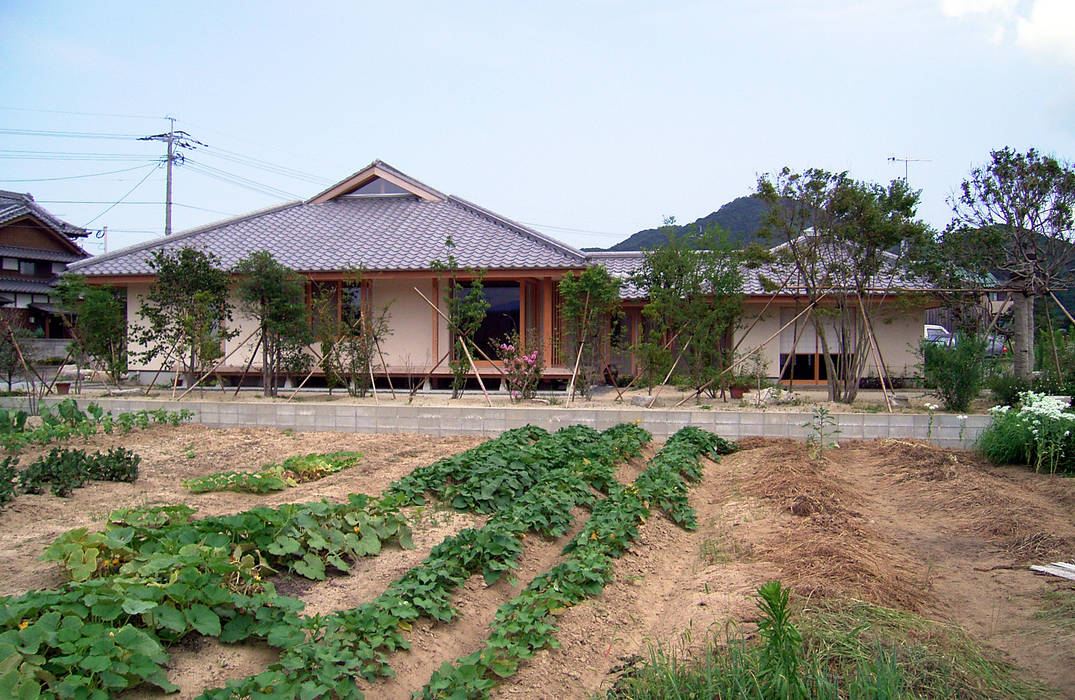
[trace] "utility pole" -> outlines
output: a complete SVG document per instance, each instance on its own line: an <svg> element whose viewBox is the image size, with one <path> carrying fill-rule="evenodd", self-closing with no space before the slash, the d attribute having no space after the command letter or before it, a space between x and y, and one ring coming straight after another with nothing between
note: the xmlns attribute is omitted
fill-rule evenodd
<svg viewBox="0 0 1075 700"><path fill-rule="evenodd" d="M184 149L193 150L205 144L193 139L190 134L182 130L175 130L175 118L166 116L170 123L169 132L143 137L138 140L146 140L165 141L167 145L166 197L165 226L165 236L170 236L172 231L172 177L173 163L182 164L184 160L183 153L177 153L177 149Z"/></svg>
<svg viewBox="0 0 1075 700"><path fill-rule="evenodd" d="M890 156L887 160L894 162L903 162L905 166L905 184L909 185L909 170L908 166L909 162L930 162L930 159L912 158L904 157Z"/></svg>

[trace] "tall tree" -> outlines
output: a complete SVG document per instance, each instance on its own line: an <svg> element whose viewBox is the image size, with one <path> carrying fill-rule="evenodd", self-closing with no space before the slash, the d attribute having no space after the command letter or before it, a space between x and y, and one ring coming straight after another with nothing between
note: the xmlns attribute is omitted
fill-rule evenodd
<svg viewBox="0 0 1075 700"><path fill-rule="evenodd" d="M732 332L742 311L743 276L740 267L744 255L731 245L719 229L712 229L704 234L670 237L665 244L647 251L641 267L631 281L646 291L649 299L642 312L647 321L646 331L637 348L645 366L643 372L651 382L663 379L677 355L669 347L681 348L681 374L695 389L708 385L731 363Z"/></svg>
<svg viewBox="0 0 1075 700"><path fill-rule="evenodd" d="M276 396L278 378L289 362L294 362L295 358L312 340L304 299L304 283L301 277L289 268L276 261L268 251L254 251L238 262L233 271L240 277L236 289L240 310L258 321L261 336L262 382L264 396Z"/></svg>
<svg viewBox="0 0 1075 700"><path fill-rule="evenodd" d="M117 290L110 285L92 286L86 283L85 277L76 275L66 275L57 285L55 289L61 308L72 315L71 323L76 337L73 341L76 352L93 358L117 382L127 368L127 329L126 304L120 297Z"/></svg>
<svg viewBox="0 0 1075 700"><path fill-rule="evenodd" d="M1075 206L1075 168L1052 157L1043 155L1032 148L1023 154L1006 147L991 152L989 162L973 169L961 185L959 193L950 199L954 212L953 228L991 231L1000 235L1000 247L993 249L997 267L1008 277L1007 284L1018 291L1013 301L1014 323L1014 369L1017 376L1028 377L1034 369L1035 301L1057 288L1068 286L1073 280L1072 268L1075 258L1072 225Z"/></svg>
<svg viewBox="0 0 1075 700"><path fill-rule="evenodd" d="M916 249L930 234L928 226L915 218L920 192L911 190L903 180L894 180L887 186L854 180L846 173L835 173L813 168L798 174L785 167L778 174L759 177L757 193L768 205L763 231L766 236L780 243L775 252L777 266L793 272L790 292L802 295L816 307L811 317L827 376L830 400L853 403L870 357L871 300L880 298L879 291L896 290L908 276L908 251Z"/></svg>
<svg viewBox="0 0 1075 700"><path fill-rule="evenodd" d="M187 386L192 385L198 372L208 367L222 355L222 343L238 334L226 326L231 320L231 306L228 300L230 281L217 256L189 247L184 247L174 252L157 250L148 262L156 278L143 298L138 313L142 322L132 327L132 337L145 348L136 354L145 363L160 358L165 362L173 358L180 361Z"/></svg>

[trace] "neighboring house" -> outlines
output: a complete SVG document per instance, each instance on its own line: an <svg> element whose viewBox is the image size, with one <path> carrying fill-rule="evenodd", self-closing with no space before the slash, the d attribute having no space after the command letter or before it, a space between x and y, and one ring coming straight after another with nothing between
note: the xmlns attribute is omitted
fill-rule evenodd
<svg viewBox="0 0 1075 700"><path fill-rule="evenodd" d="M334 299L341 319L352 308L390 305L392 334L382 346L390 374L402 384L422 378L451 348L451 335L445 321L418 295L417 290L443 310L446 280L434 270L431 262L447 260L446 237L451 235L459 268L486 269L484 287L492 307L476 338L493 357L492 346L513 329L524 329L524 336L536 339L546 363L545 378L567 380L572 368L564 356L557 283L567 274L601 263L617 276L625 277L640 264L643 253L586 253L455 196L445 195L378 160L306 201L291 202L79 262L70 268L94 283L107 283L126 289L129 322L137 323L140 300L154 280L149 262L153 253L191 247L215 254L229 268L253 251L265 250L307 279L307 299L327 294ZM904 349L920 337L923 311L893 306L882 348L893 374L911 373L914 362ZM743 343L744 350L759 342L795 313L797 300L791 294L774 302ZM626 283L622 292L628 313L618 333L631 342L639 337L645 293ZM745 328L769 298L755 275L748 275ZM254 349L252 342L234 354L218 372L233 378L243 371ZM236 316L238 335L224 350L231 351L257 327L252 319ZM621 353L611 358L624 375L633 371L631 356ZM444 386L451 375L445 363L432 374L434 386ZM477 361L483 377L499 378L499 371L482 360ZM130 366L149 381L160 365ZM770 343L773 373L784 341ZM350 270L364 270L361 284L349 282ZM800 339L798 356L809 342Z"/></svg>
<svg viewBox="0 0 1075 700"><path fill-rule="evenodd" d="M63 221L48 212L34 201L31 195L0 190L0 303L9 322L35 331L42 338L52 340L69 338L70 334L54 304L52 285L65 271L70 263L90 257L75 241L88 235L86 230Z"/></svg>

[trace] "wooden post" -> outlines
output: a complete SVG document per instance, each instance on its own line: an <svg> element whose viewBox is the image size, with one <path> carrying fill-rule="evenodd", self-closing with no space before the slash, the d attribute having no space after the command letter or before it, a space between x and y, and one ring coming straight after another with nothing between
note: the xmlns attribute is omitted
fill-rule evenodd
<svg viewBox="0 0 1075 700"><path fill-rule="evenodd" d="M458 328L454 326L448 317L434 305L430 301L419 289L413 288L416 293L439 314L444 318L450 328L458 333ZM493 362L481 348L475 345L474 349L499 372L506 380L507 376L505 372L497 363ZM472 366L476 371L476 365L471 361ZM465 342L461 344L465 346Z"/></svg>
<svg viewBox="0 0 1075 700"><path fill-rule="evenodd" d="M569 402L573 402L575 394L575 384L582 353L585 345L585 341L580 342L576 360L570 382L570 386L571 390L570 395Z"/></svg>
<svg viewBox="0 0 1075 700"><path fill-rule="evenodd" d="M467 347L467 342L465 338L463 338L460 343L461 346L475 375L481 389L486 399L489 406L492 406L492 403L480 374L472 357Z"/></svg>
<svg viewBox="0 0 1075 700"><path fill-rule="evenodd" d="M375 383L375 378L372 369L372 362L368 361L367 366L369 376L371 383L371 388L375 402L375 404L379 404L379 399L376 388Z"/></svg>
<svg viewBox="0 0 1075 700"><path fill-rule="evenodd" d="M542 279L540 287L541 292L542 312L542 353L547 367L553 366L554 359L553 354L552 319L552 309L553 287L551 278L546 277Z"/></svg>
<svg viewBox="0 0 1075 700"><path fill-rule="evenodd" d="M232 356L236 352L248 342L254 335L260 331L260 328L256 328L230 352L228 353L208 371L183 392L177 400L181 400L202 382L206 378L212 374Z"/></svg>

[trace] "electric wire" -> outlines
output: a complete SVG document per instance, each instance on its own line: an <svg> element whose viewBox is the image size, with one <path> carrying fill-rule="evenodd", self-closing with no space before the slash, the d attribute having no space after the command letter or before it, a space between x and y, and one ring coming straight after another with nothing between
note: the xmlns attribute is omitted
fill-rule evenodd
<svg viewBox="0 0 1075 700"><path fill-rule="evenodd" d="M53 131L25 129L16 129L0 128L0 135L27 136L40 136L62 138L75 138L94 139L117 140L135 140L139 138L139 135L133 134L123 134L100 132Z"/></svg>
<svg viewBox="0 0 1075 700"><path fill-rule="evenodd" d="M282 199L298 199L298 196L285 190L234 174L192 159L188 157L183 164L190 167L195 171L207 176L255 191Z"/></svg>
<svg viewBox="0 0 1075 700"><path fill-rule="evenodd" d="M0 110L40 113L62 114L66 115L85 116L105 117L162 120L166 117L156 116L109 113L87 112L29 108L0 106Z"/></svg>
<svg viewBox="0 0 1075 700"><path fill-rule="evenodd" d="M148 179L162 164L159 163L148 171L144 177L119 199L83 225L83 229L87 227L92 223L110 211L116 206L122 202Z"/></svg>
<svg viewBox="0 0 1075 700"><path fill-rule="evenodd" d="M139 170L147 166L144 165L132 166L134 167L110 171L69 176L46 178L5 179L0 179L0 182L20 183L23 182L41 182L80 179L103 176Z"/></svg>
<svg viewBox="0 0 1075 700"><path fill-rule="evenodd" d="M112 204L112 200L34 200L40 204ZM172 206L208 212L229 216L237 216L234 213L192 205L177 202L173 202ZM121 201L113 204L134 205L141 205L164 206L167 202L153 201Z"/></svg>

